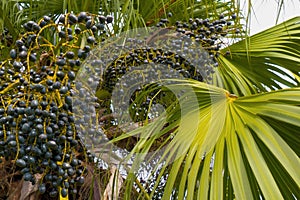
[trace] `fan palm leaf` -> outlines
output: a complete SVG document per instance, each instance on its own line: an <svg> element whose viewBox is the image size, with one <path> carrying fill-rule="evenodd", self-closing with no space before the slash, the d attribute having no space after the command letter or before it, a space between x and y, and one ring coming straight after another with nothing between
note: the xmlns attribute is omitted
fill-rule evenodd
<svg viewBox="0 0 300 200"><path fill-rule="evenodd" d="M163 174L168 170L168 177L164 191L163 199L168 199L172 196L181 199L233 199L233 195L237 199L291 199L295 197L299 198L300 178L298 171L300 164L298 145L300 141L299 134L292 134L300 131L300 107L300 88L286 89L244 97L238 98L223 89L194 81L178 81L168 87L179 91L187 87L193 87L180 100L183 105L188 105L182 113L179 107L169 110L156 121L133 131L126 136L121 137L125 138L137 134L142 134L141 138L133 151L136 158L136 165L140 164L140 159L145 159L146 154L161 154L160 160L155 167L164 164L157 179L158 182ZM172 137L167 138L168 142L164 143L165 147L161 147L154 153L149 148L155 139L169 131L162 131L158 134L153 134L158 132L167 119L177 119L180 112L182 117L166 127L173 129ZM198 102L195 106L194 99L186 97L197 95ZM286 131L285 126L293 126L294 132ZM283 128L277 124L284 125ZM152 191L150 198L154 195Z"/></svg>
<svg viewBox="0 0 300 200"><path fill-rule="evenodd" d="M252 36L248 36L243 40L227 47L222 50L222 53L218 59L220 66L216 75L215 80L216 84L227 89L232 92L238 95L247 95L263 91L278 89L285 87L299 87L299 63L300 47L299 43L300 39L300 17L296 17L257 34Z"/></svg>

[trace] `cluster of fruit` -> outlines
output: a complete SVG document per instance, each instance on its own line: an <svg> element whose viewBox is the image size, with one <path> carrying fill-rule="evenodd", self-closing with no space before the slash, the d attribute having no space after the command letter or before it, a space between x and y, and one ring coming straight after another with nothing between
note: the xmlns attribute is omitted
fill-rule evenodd
<svg viewBox="0 0 300 200"><path fill-rule="evenodd" d="M114 42L109 43L109 48L105 47L98 50L103 55L97 57L105 57L100 61L107 60L107 64L99 61L97 67L102 66L102 70L97 75L98 79L101 78L97 87L98 91L108 91L110 95L107 100L101 98L100 107L102 111L105 107L107 112L100 112L105 116L111 114L111 107L114 113L120 114L129 109L130 119L118 118L105 118L105 122L101 121L109 139L117 137L123 134L126 129L123 125L131 126L132 122L142 122L158 116L154 114L160 111L154 105L163 105L164 109L174 106L178 106L177 96L162 85L157 84L160 78L188 78L207 83L211 83L213 74L218 66L217 58L220 54L220 50L225 44L223 38L235 34L241 34L240 27L237 27L234 23L236 16L225 17L224 15L220 15L218 20L200 19L191 19L187 22L176 22L173 27L167 19L163 19L158 23L157 28L150 29L146 34L141 31L137 34L133 33L134 37L129 36L121 43L114 44ZM131 137L126 139L127 141L115 142L117 146L130 150L135 146L137 138ZM111 105L111 96L119 97L121 102L118 104ZM161 143L158 139L158 143L153 143L154 148L160 147ZM144 184L145 187L149 187L149 193L154 185ZM156 196L161 197L162 193L157 192ZM169 135L163 135L160 141L166 141L162 138ZM156 81L152 82L154 76ZM164 71L160 66L163 66Z"/></svg>
<svg viewBox="0 0 300 200"><path fill-rule="evenodd" d="M91 63L91 71L95 72L95 66L102 68L101 72L97 73L95 82L100 79L97 91L105 91L112 95L120 97L131 95L129 99L125 99L120 104L125 106L117 106L122 109L118 112L114 106L115 112L121 113L123 109L128 107L131 119L134 123L143 121L156 113L157 109L150 109L150 107L156 104L162 105L166 108L176 101L176 96L170 91L156 89L149 92L149 87L155 88L154 84L147 86L148 93L145 93L145 85L151 83L151 78L156 77L158 82L159 77L163 78L176 78L176 73L181 75L184 78L188 78L203 82L212 83L212 76L218 66L217 58L220 54L220 50L224 44L222 38L228 35L236 34L240 33L240 29L234 23L236 16L225 17L224 15L220 15L218 20L202 19L191 19L187 22L177 21L174 25L170 24L168 19L161 19L157 26L150 29L145 32L138 30L138 34L126 33L125 40L120 42L111 41L107 42L108 46L100 47L94 54L101 58L96 66ZM106 108L106 112L101 113L107 115L111 113L110 108L110 101L103 100L101 104L101 109ZM105 123L110 126L122 124L121 120L111 119ZM164 73L156 66L164 66ZM135 87L134 91L128 92L132 87ZM143 91L144 97L139 96ZM108 99L112 98L108 94ZM163 77L159 74L165 74ZM103 63L102 60L108 61ZM109 128L106 125L105 129Z"/></svg>
<svg viewBox="0 0 300 200"><path fill-rule="evenodd" d="M77 91L75 84L76 72L93 47L107 37L108 24L112 22L112 16L98 16L82 12L77 15L71 13L61 16L57 22L45 15L38 23L31 21L24 24L25 33L15 42L15 46L10 52L10 58L0 63L0 92L1 96L0 107L0 160L13 161L17 170L22 174L25 181L31 181L34 185L38 180L40 193L47 193L52 197L57 196L60 188L61 194L64 198L67 194L76 194L78 187L83 184L85 173L85 163L93 160L92 155L86 150L79 137L79 133L72 107L72 97ZM41 178L37 180L35 174L42 174Z"/></svg>
<svg viewBox="0 0 300 200"><path fill-rule="evenodd" d="M237 34L242 34L242 29L241 25L235 24L236 19L237 17L235 13L230 16L227 12L227 14L223 14L219 15L218 19L212 20L208 18L204 19L194 18L190 18L187 22L181 21L175 21L174 27L177 31L183 34L195 39L195 41L199 42L204 49L208 51L216 66L218 65L216 59L219 55L219 50L225 46L223 39L226 37L230 37ZM161 21L155 26L160 27L164 27L169 26L169 19L161 19ZM173 16L170 13L169 16Z"/></svg>

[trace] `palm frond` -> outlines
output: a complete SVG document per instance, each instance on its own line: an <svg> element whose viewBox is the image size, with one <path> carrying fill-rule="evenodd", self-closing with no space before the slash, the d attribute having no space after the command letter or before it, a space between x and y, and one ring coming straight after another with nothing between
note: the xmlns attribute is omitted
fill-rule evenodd
<svg viewBox="0 0 300 200"><path fill-rule="evenodd" d="M136 165L140 164L141 160L146 160L147 154L160 156L160 159L156 166L163 166L156 181L158 182L164 173L168 173L163 194L163 199L169 199L176 196L180 199L262 199L288 199L299 198L300 178L298 171L300 164L299 156L300 128L300 88L286 89L239 98L220 88L195 81L184 81L180 80L168 86L173 91L181 91L189 87L193 90L185 90L185 95L178 101L185 106L183 110L180 106L167 110L165 115L143 127L137 129L122 137L123 139L134 135L141 134L139 140L130 157L136 157ZM161 147L157 148L155 152L151 152L150 148L154 140L163 136L166 140ZM154 195L156 184L153 189L150 198ZM194 95L199 103L195 103ZM290 127L288 132L286 128ZM168 136L173 129L172 134Z"/></svg>
<svg viewBox="0 0 300 200"><path fill-rule="evenodd" d="M22 19L20 15L20 11L18 5L13 2L9 1L1 1L0 6L1 4L0 11L0 30L3 34L4 30L4 28L6 28L11 36L12 36L14 40L18 37L18 29L24 19Z"/></svg>
<svg viewBox="0 0 300 200"><path fill-rule="evenodd" d="M216 84L223 87L232 92L238 95L247 95L263 91L278 89L285 87L295 87L299 86L299 80L300 34L300 17L296 17L255 35L248 37L241 41L229 46L222 50L222 54L218 59L220 66L216 75Z"/></svg>

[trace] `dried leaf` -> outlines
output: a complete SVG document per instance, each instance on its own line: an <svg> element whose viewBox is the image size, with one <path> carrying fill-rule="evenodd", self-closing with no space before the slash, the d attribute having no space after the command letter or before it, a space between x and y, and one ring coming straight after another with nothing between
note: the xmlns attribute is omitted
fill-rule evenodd
<svg viewBox="0 0 300 200"><path fill-rule="evenodd" d="M21 192L21 195L19 200L32 200L36 199L38 188L38 184L32 185L31 182L27 181L23 181ZM35 174L35 178L38 183L41 178L43 176L40 174Z"/></svg>
<svg viewBox="0 0 300 200"><path fill-rule="evenodd" d="M106 188L104 192L104 200L107 200L118 199L119 194L123 183L123 179L120 174L116 167L117 166L112 165L111 168L111 176ZM115 177L116 176L118 177Z"/></svg>

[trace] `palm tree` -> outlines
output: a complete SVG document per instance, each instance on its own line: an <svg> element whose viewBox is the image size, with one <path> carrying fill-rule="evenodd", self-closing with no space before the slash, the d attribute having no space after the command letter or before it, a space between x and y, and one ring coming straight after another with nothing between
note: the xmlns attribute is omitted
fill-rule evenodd
<svg viewBox="0 0 300 200"><path fill-rule="evenodd" d="M149 199L154 198L173 199L300 199L300 174L297 170L300 166L299 154L300 133L300 88L299 66L300 48L300 18L296 17L252 36L246 34L234 34L227 36L233 38L234 42L223 47L215 58L218 64L210 84L192 80L175 80L167 87L176 93L189 88L183 96L179 98L180 105L184 105L184 113L181 106L175 106L179 102L170 103L164 114L143 126L138 127L128 133L112 139L112 142L121 143L138 134L144 133L143 137L135 142L128 155L136 158L130 167L126 166L128 173L124 183L125 191L124 199L132 199L131 192L132 188L137 188L139 199ZM232 1L223 2L218 0L202 1L173 0L155 1L98 1L94 0L92 4L84 3L80 1L8 1L6 5L16 5L8 3L19 3L21 16L26 16L32 19L37 19L46 14L59 15L63 13L73 11L74 13L82 11L97 12L113 15L116 22L113 26L115 34L135 28L154 25L169 12L173 14L170 24L174 24L176 20L188 20L192 17L215 19L224 12L230 16L235 13L236 21L236 29L241 29L242 19L238 6ZM152 156L158 158L152 165L148 186L140 182L135 170L140 168L141 161L147 162L149 157L143 155ZM13 36L22 30L17 24L14 29L12 23L2 20ZM160 138L164 138L162 142L157 142ZM146 90L141 96L148 94ZM168 123L162 124L167 119Z"/></svg>

